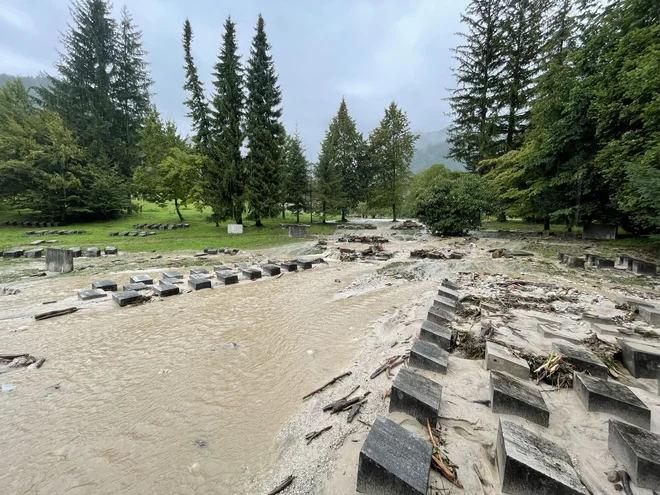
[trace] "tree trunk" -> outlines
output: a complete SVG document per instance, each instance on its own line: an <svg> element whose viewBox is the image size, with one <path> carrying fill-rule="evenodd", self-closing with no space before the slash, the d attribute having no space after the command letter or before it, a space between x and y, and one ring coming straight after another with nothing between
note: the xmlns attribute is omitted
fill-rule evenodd
<svg viewBox="0 0 660 495"><path fill-rule="evenodd" d="M257 227L262 227L263 225L259 217L258 219L257 217L255 225Z"/></svg>
<svg viewBox="0 0 660 495"><path fill-rule="evenodd" d="M342 216L341 220L342 222L346 222L346 209L344 208L342 208Z"/></svg>
<svg viewBox="0 0 660 495"><path fill-rule="evenodd" d="M174 204L175 202L175 209L177 214L179 218L183 223L184 219L184 218L181 213L179 208L178 201L175 197Z"/></svg>
<svg viewBox="0 0 660 495"><path fill-rule="evenodd" d="M322 223L325 224L326 224L326 205L325 201L323 201L322 206Z"/></svg>
<svg viewBox="0 0 660 495"><path fill-rule="evenodd" d="M286 207L287 206L283 205L282 215L282 219L286 219Z"/></svg>
<svg viewBox="0 0 660 495"><path fill-rule="evenodd" d="M296 216L297 218L296 222L299 223L300 223L300 210L296 210Z"/></svg>
<svg viewBox="0 0 660 495"><path fill-rule="evenodd" d="M497 219L498 222L503 223L507 221L507 219L506 212L503 211L498 214Z"/></svg>
<svg viewBox="0 0 660 495"><path fill-rule="evenodd" d="M550 218L548 214L546 214L544 218L544 230L550 230Z"/></svg>
<svg viewBox="0 0 660 495"><path fill-rule="evenodd" d="M395 203L392 205L393 209L393 222L395 222L397 221L396 214L396 205Z"/></svg>

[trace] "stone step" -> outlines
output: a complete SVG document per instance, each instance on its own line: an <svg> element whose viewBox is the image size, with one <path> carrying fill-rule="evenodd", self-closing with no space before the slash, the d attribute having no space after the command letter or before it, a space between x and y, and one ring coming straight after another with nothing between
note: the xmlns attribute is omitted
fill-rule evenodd
<svg viewBox="0 0 660 495"><path fill-rule="evenodd" d="M130 283L126 285L123 286L123 291L137 291L149 289L147 285L141 282L136 282L138 283Z"/></svg>
<svg viewBox="0 0 660 495"><path fill-rule="evenodd" d="M246 278L250 280L254 280L259 279L262 277L262 271L257 268L250 267L248 268L240 268L241 274Z"/></svg>
<svg viewBox="0 0 660 495"><path fill-rule="evenodd" d="M542 323L537 323L537 329L539 334L545 338L555 338L565 340L571 343L576 344L581 344L581 339L579 336L570 334L564 331L560 331L553 327Z"/></svg>
<svg viewBox="0 0 660 495"><path fill-rule="evenodd" d="M89 289L85 290L78 291L78 298L83 301L101 298L105 298L107 294L106 290L100 289Z"/></svg>
<svg viewBox="0 0 660 495"><path fill-rule="evenodd" d="M490 389L491 411L498 414L506 414L520 417L545 427L549 427L549 420L550 414L546 404L539 390L531 387L504 373L496 371L491 371L490 378Z"/></svg>
<svg viewBox="0 0 660 495"><path fill-rule="evenodd" d="M488 341L486 345L485 357L484 362L486 370L491 370L505 372L517 377L524 379L529 379L530 373L529 364L523 359L514 355L507 347Z"/></svg>
<svg viewBox="0 0 660 495"><path fill-rule="evenodd" d="M212 280L208 279L202 275L193 275L188 280L188 284L194 291L205 289L212 289Z"/></svg>
<svg viewBox="0 0 660 495"><path fill-rule="evenodd" d="M219 266L214 266L214 272L225 271L232 271L232 268L228 267L230 266L222 265L217 265Z"/></svg>
<svg viewBox="0 0 660 495"><path fill-rule="evenodd" d="M101 252L99 248L97 247L90 247L92 248L87 248L84 254L85 257L99 257L101 256Z"/></svg>
<svg viewBox="0 0 660 495"><path fill-rule="evenodd" d="M303 269L304 270L311 269L312 267L312 262L307 260L302 259L298 259L296 262L299 268Z"/></svg>
<svg viewBox="0 0 660 495"><path fill-rule="evenodd" d="M609 260L601 257L596 257L593 263L596 268L602 269L609 268L613 268L615 267L615 263L613 260Z"/></svg>
<svg viewBox="0 0 660 495"><path fill-rule="evenodd" d="M615 302L619 305L628 304L626 305L633 306L642 307L657 308L660 301L649 300L623 295L615 295Z"/></svg>
<svg viewBox="0 0 660 495"><path fill-rule="evenodd" d="M144 274L140 275L131 276L130 278L130 282L133 283L142 283L146 285L153 285L153 279L151 276Z"/></svg>
<svg viewBox="0 0 660 495"><path fill-rule="evenodd" d="M608 443L608 448L617 461L625 467L633 482L640 488L660 489L660 435L651 432L641 428L611 418L609 422Z"/></svg>
<svg viewBox="0 0 660 495"><path fill-rule="evenodd" d="M121 307L124 307L128 305L137 303L143 299L143 296L139 292L135 291L127 291L123 292L117 292L112 295L113 300Z"/></svg>
<svg viewBox="0 0 660 495"><path fill-rule="evenodd" d="M107 255L116 255L118 254L118 250L116 247L112 246L107 246L106 248L105 246L104 253Z"/></svg>
<svg viewBox="0 0 660 495"><path fill-rule="evenodd" d="M660 346L620 339L617 341L622 352L622 361L627 370L636 378L656 378L658 369L660 368Z"/></svg>
<svg viewBox="0 0 660 495"><path fill-rule="evenodd" d="M3 254L3 258L18 258L23 257L24 254L24 250L18 249L11 249L13 250L4 251Z"/></svg>
<svg viewBox="0 0 660 495"><path fill-rule="evenodd" d="M37 258L41 258L43 253L43 248L37 248L39 249L34 249L25 251L24 254L25 258L29 258L33 259Z"/></svg>
<svg viewBox="0 0 660 495"><path fill-rule="evenodd" d="M163 278L176 279L183 279L184 275L180 272L176 271L165 271L167 272L162 272L162 276Z"/></svg>
<svg viewBox="0 0 660 495"><path fill-rule="evenodd" d="M448 315L453 319L455 316L456 308L456 304L454 301L441 297L436 297L433 303L433 307L440 310L444 312Z"/></svg>
<svg viewBox="0 0 660 495"><path fill-rule="evenodd" d="M107 279L105 280L94 281L92 284L92 289L101 289L105 291L117 291L117 283L111 280Z"/></svg>
<svg viewBox="0 0 660 495"><path fill-rule="evenodd" d="M427 316L427 320L439 325L446 325L454 319L453 314L449 314L440 308L433 306L428 310Z"/></svg>
<svg viewBox="0 0 660 495"><path fill-rule="evenodd" d="M206 269L204 268L200 268L196 267L198 268L190 268L189 271L189 275L205 275L209 273L210 272Z"/></svg>
<svg viewBox="0 0 660 495"><path fill-rule="evenodd" d="M433 448L431 443L417 436L398 424L384 417L379 417L374 421L360 452L358 464L357 484L356 488L357 492L370 495L397 495L401 494L420 495L427 495L429 477Z"/></svg>
<svg viewBox="0 0 660 495"><path fill-rule="evenodd" d="M459 295L458 291L450 288L449 287L441 286L438 291L438 295L452 301L458 301L459 297Z"/></svg>
<svg viewBox="0 0 660 495"><path fill-rule="evenodd" d="M412 347L408 363L410 367L436 372L442 374L446 374L448 365L449 353L433 343L421 340L417 340Z"/></svg>
<svg viewBox="0 0 660 495"><path fill-rule="evenodd" d="M267 264L262 266L263 272L268 276L275 276L280 274L282 269L278 266L274 264Z"/></svg>
<svg viewBox="0 0 660 495"><path fill-rule="evenodd" d="M293 262L283 262L281 263L280 264L281 268L286 272L290 272L297 271L298 267L297 263Z"/></svg>
<svg viewBox="0 0 660 495"><path fill-rule="evenodd" d="M441 283L441 286L447 288L451 289L455 291L458 291L459 289L458 285L451 281L445 278Z"/></svg>
<svg viewBox="0 0 660 495"><path fill-rule="evenodd" d="M581 482L568 453L564 448L512 422L500 419L498 433L496 452L497 463L500 477L500 488L502 493L517 495L558 495L589 495L588 491Z"/></svg>
<svg viewBox="0 0 660 495"><path fill-rule="evenodd" d="M71 251L74 258L78 258L82 256L82 251L80 247L72 247L67 250Z"/></svg>
<svg viewBox="0 0 660 495"><path fill-rule="evenodd" d="M217 279L224 285L230 285L239 283L238 275L232 272L227 270L228 271L217 271L216 274Z"/></svg>
<svg viewBox="0 0 660 495"><path fill-rule="evenodd" d="M177 285L171 284L162 281L157 285L153 287L156 294L161 297L168 297L180 294L180 290Z"/></svg>
<svg viewBox="0 0 660 495"><path fill-rule="evenodd" d="M565 263L568 267L573 268L581 268L583 269L585 265L585 260L582 258L577 257L568 255L570 256L565 256Z"/></svg>
<svg viewBox="0 0 660 495"><path fill-rule="evenodd" d="M646 275L655 276L657 273L657 269L656 264L636 259L632 261L632 266L631 268L633 273L642 275Z"/></svg>
<svg viewBox="0 0 660 495"><path fill-rule="evenodd" d="M440 325L425 319L421 326L419 339L423 341L434 343L442 349L448 351L453 345L455 341L455 333L452 329L445 325Z"/></svg>
<svg viewBox="0 0 660 495"><path fill-rule="evenodd" d="M639 314L642 319L648 323L655 326L660 326L660 308L639 307Z"/></svg>
<svg viewBox="0 0 660 495"><path fill-rule="evenodd" d="M586 371L593 376L606 379L608 375L607 366L593 353L587 349L573 346L569 344L554 342L553 348L557 354L563 355L567 362L574 366L579 372Z"/></svg>
<svg viewBox="0 0 660 495"><path fill-rule="evenodd" d="M651 411L627 386L614 382L591 377L583 373L574 373L573 388L578 397L588 411L608 413L619 417L642 428L650 429Z"/></svg>
<svg viewBox="0 0 660 495"><path fill-rule="evenodd" d="M442 386L426 377L407 368L404 368L400 370L395 379L391 389L389 411L394 412L398 411L403 412L415 418L424 425L429 421L432 427L436 426L438 417L442 392Z"/></svg>

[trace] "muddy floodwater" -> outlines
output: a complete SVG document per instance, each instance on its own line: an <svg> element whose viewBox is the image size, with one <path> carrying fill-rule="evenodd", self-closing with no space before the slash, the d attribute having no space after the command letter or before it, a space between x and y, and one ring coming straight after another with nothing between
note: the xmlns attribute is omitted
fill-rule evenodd
<svg viewBox="0 0 660 495"><path fill-rule="evenodd" d="M131 273L55 278L28 284L22 293L0 298L0 350L4 353L27 353L48 359L41 370L16 370L0 375L0 382L15 385L13 392L0 394L0 436L3 450L0 459L0 492L9 494L176 493L247 493L246 487L273 465L281 448L276 435L301 405L301 397L349 366L362 344L366 329L378 316L420 291L416 283L405 283L348 297L337 297L337 292L358 278L377 269L373 265L334 263L307 271L251 283L181 295L136 307L118 308L110 301L79 304L75 299L75 289L88 288L94 278L113 278L122 286ZM75 314L38 322L29 317L36 312L73 304L84 307ZM57 304L42 306L43 301L58 300Z"/></svg>

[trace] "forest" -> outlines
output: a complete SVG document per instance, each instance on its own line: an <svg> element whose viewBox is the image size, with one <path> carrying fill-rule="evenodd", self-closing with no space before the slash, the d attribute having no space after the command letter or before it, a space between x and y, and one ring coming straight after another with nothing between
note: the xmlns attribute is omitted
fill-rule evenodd
<svg viewBox="0 0 660 495"><path fill-rule="evenodd" d="M591 222L618 224L632 234L658 233L660 223L660 3L653 0L471 0L462 17L462 43L454 49L454 86L448 97L452 123L448 130L449 159L464 164L466 171L451 171L440 164L414 174L411 167L418 135L413 132L406 112L394 101L385 110L379 125L364 136L343 99L328 126L316 162L309 163L298 129L284 129L282 93L263 17L258 16L247 61L240 58L235 23L227 17L210 87L205 87L196 66L193 26L183 19L181 60L191 134L183 137L174 123L163 119L152 101L152 81L141 32L126 8L114 19L110 5L104 0L73 0L69 28L61 34L60 58L46 84L30 89L17 77L0 86L0 201L12 209L32 210L45 219L63 221L108 220L132 213L138 199L164 205L173 203L181 220L185 205L209 212L208 220L215 223L253 221L258 227L264 219L313 211L323 222L329 214L345 220L349 215L415 216L439 233L459 234L478 227L486 215L543 223L547 230L553 222L575 227Z"/></svg>

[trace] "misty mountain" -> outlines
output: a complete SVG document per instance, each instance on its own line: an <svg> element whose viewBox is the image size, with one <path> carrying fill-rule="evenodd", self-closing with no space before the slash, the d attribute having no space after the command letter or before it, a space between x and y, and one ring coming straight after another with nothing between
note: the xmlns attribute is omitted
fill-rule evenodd
<svg viewBox="0 0 660 495"><path fill-rule="evenodd" d="M435 164L441 163L451 170L465 170L463 164L445 156L449 153L449 145L446 140L447 136L446 128L441 130L425 133L421 133L416 145L416 150L411 167L412 172L415 173L425 170Z"/></svg>
<svg viewBox="0 0 660 495"><path fill-rule="evenodd" d="M50 83L47 77L39 75L35 77L29 76L19 76L11 75L4 73L0 73L0 87L4 86L6 82L16 79L21 79L23 83L26 88L39 87L46 87L50 85Z"/></svg>

